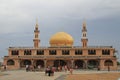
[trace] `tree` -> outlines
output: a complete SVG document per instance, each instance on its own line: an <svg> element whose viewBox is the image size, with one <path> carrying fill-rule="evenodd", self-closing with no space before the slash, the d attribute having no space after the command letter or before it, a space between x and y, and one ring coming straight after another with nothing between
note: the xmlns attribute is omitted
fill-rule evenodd
<svg viewBox="0 0 120 80"><path fill-rule="evenodd" d="M120 62L117 62L117 65L120 65Z"/></svg>

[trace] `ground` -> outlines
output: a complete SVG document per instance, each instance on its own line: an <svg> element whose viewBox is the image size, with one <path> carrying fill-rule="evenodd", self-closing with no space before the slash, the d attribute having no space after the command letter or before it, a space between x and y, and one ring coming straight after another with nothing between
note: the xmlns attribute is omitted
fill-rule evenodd
<svg viewBox="0 0 120 80"><path fill-rule="evenodd" d="M66 80L120 80L120 73L95 73L93 74L77 74L71 75L67 75Z"/></svg>
<svg viewBox="0 0 120 80"><path fill-rule="evenodd" d="M120 80L119 77L120 79L120 71L109 71L111 72L105 71L88 71L74 70L72 75L68 72L70 71L66 72L62 71L63 72L55 72L54 76L46 76L44 72L27 72L24 70L15 70L13 71L8 71L0 72L0 80Z"/></svg>

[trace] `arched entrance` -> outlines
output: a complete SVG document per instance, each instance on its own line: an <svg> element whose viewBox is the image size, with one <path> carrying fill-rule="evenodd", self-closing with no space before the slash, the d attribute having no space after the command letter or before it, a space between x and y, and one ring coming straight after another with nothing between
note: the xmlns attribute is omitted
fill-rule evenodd
<svg viewBox="0 0 120 80"><path fill-rule="evenodd" d="M113 61L111 60L107 60L104 62L104 66L113 66Z"/></svg>
<svg viewBox="0 0 120 80"><path fill-rule="evenodd" d="M76 64L74 65L78 67L76 68L84 68L84 64L85 64L83 60L77 60L74 62Z"/></svg>
<svg viewBox="0 0 120 80"><path fill-rule="evenodd" d="M41 65L39 66L44 67L44 61L42 60L37 60L36 62L36 66Z"/></svg>
<svg viewBox="0 0 120 80"><path fill-rule="evenodd" d="M7 61L7 65L14 65L16 63L11 59Z"/></svg>
<svg viewBox="0 0 120 80"><path fill-rule="evenodd" d="M67 64L64 60L55 60L54 63L54 67L63 66Z"/></svg>
<svg viewBox="0 0 120 80"><path fill-rule="evenodd" d="M89 60L88 62L88 66L87 64L88 68L97 68L99 64L100 63L96 60Z"/></svg>
<svg viewBox="0 0 120 80"><path fill-rule="evenodd" d="M27 65L31 65L31 61L29 60L23 60L22 62L24 66Z"/></svg>

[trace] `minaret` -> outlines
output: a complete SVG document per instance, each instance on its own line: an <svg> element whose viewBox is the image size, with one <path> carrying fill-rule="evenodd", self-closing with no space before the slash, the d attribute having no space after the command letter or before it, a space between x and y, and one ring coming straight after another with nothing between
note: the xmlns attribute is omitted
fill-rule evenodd
<svg viewBox="0 0 120 80"><path fill-rule="evenodd" d="M39 40L39 35L38 24L38 20L36 20L36 23L34 33L34 39L33 40L34 44L34 48L39 48L40 38Z"/></svg>
<svg viewBox="0 0 120 80"><path fill-rule="evenodd" d="M84 20L82 27L82 36L81 40L82 44L82 47L85 48L87 47L88 38L87 37L87 31L86 26L86 22Z"/></svg>

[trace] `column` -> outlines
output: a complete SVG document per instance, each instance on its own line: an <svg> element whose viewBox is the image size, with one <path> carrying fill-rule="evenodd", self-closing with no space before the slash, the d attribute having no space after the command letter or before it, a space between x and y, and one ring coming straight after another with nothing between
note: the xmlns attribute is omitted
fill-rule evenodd
<svg viewBox="0 0 120 80"><path fill-rule="evenodd" d="M18 60L19 66L19 70L21 67L21 59Z"/></svg>
<svg viewBox="0 0 120 80"><path fill-rule="evenodd" d="M71 67L74 68L74 60L72 58L71 63Z"/></svg>
<svg viewBox="0 0 120 80"><path fill-rule="evenodd" d="M98 61L97 59L98 62L97 67L98 72L100 69L100 59L98 57Z"/></svg>
<svg viewBox="0 0 120 80"><path fill-rule="evenodd" d="M104 70L104 60L100 60L100 62L99 60L100 64L99 62L100 70Z"/></svg>
<svg viewBox="0 0 120 80"><path fill-rule="evenodd" d="M47 67L46 62L47 62L45 58L44 63L44 68L46 68Z"/></svg>
<svg viewBox="0 0 120 80"><path fill-rule="evenodd" d="M34 65L34 60L32 58L31 63L31 65L35 66Z"/></svg>
<svg viewBox="0 0 120 80"><path fill-rule="evenodd" d="M113 64L113 70L117 70L117 60L112 60Z"/></svg>
<svg viewBox="0 0 120 80"><path fill-rule="evenodd" d="M20 63L19 59L16 59L15 61L14 59L15 65L14 69L20 69Z"/></svg>
<svg viewBox="0 0 120 80"><path fill-rule="evenodd" d="M83 66L85 69L88 69L87 64L88 66L87 60L85 60Z"/></svg>

